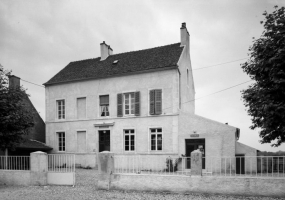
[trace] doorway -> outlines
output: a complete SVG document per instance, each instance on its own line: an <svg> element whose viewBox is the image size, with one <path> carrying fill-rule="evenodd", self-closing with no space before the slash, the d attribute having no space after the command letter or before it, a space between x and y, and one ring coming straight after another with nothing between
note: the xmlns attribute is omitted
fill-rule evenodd
<svg viewBox="0 0 285 200"><path fill-rule="evenodd" d="M237 154L236 157L236 174L245 174L245 159L244 154Z"/></svg>
<svg viewBox="0 0 285 200"><path fill-rule="evenodd" d="M186 153L185 153L187 158L186 161L186 169L190 169L191 167L191 152L195 150L199 149L201 150L203 154L202 155L202 169L205 169L205 139L185 139L185 147Z"/></svg>
<svg viewBox="0 0 285 200"><path fill-rule="evenodd" d="M110 151L110 130L100 130L98 131L99 135L99 152L106 151Z"/></svg>

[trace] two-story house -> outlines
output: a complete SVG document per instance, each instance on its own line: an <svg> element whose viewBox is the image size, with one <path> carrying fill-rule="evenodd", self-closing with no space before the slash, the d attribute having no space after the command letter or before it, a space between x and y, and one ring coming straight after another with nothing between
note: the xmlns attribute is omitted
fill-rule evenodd
<svg viewBox="0 0 285 200"><path fill-rule="evenodd" d="M117 54L113 54L113 49L104 42L100 44L101 56L97 58L71 62L57 74L44 84L46 89L46 143L53 148L53 153L76 153L76 164L94 167L96 163L96 152L109 151L121 154L133 154L188 155L195 149L199 148L208 156L235 156L238 146L236 142L239 136L239 129L195 115L195 91L190 57L189 34L186 27L186 23L182 23L180 31L182 41L174 44L136 51Z"/></svg>

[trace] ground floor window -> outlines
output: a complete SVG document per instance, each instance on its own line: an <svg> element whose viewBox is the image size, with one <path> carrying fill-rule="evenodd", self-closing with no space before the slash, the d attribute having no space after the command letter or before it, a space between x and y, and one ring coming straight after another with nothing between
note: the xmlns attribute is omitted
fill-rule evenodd
<svg viewBox="0 0 285 200"><path fill-rule="evenodd" d="M58 151L65 151L65 132L59 132L57 133L58 139Z"/></svg>
<svg viewBox="0 0 285 200"><path fill-rule="evenodd" d="M162 149L162 128L152 128L150 129L151 139L151 150L156 151L161 151Z"/></svg>
<svg viewBox="0 0 285 200"><path fill-rule="evenodd" d="M134 151L135 149L135 130L133 129L128 129L124 130L124 143L125 151Z"/></svg>

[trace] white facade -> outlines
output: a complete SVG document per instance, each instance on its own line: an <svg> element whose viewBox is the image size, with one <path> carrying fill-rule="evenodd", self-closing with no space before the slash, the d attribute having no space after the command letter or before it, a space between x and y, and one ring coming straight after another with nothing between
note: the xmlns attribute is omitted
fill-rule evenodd
<svg viewBox="0 0 285 200"><path fill-rule="evenodd" d="M110 138L109 147L111 152L122 154L153 154L176 155L186 154L186 139L188 142L192 139L204 139L205 151L206 155L221 156L235 156L236 136L236 128L203 118L195 115L195 94L189 48L189 35L185 25L181 30L181 44L184 48L177 64L178 69L172 69L106 78L80 81L50 85L46 85L46 144L54 148L52 153L76 153L76 162L81 165L94 167L96 164L96 155L100 150L100 134L106 133L110 133ZM125 104L123 104L124 115L118 118L117 108L118 104L117 95L121 93L126 104L124 94L138 92L140 95L140 115L125 115ZM162 113L158 115L150 115L150 90L161 90L162 94ZM101 116L100 96L109 95L109 116ZM135 143L128 143L128 140L133 140ZM196 133L195 138L192 137L193 133ZM159 144L162 138L162 145Z"/></svg>

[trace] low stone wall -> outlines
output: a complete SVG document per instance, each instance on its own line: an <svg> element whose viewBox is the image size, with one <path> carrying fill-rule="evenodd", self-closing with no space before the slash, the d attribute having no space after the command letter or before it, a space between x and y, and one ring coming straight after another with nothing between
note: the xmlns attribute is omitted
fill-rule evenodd
<svg viewBox="0 0 285 200"><path fill-rule="evenodd" d="M257 196L261 196L284 197L285 195L284 184L285 186L285 179L259 178L242 178L228 177L206 176L178 176L144 175L120 174L113 174L111 178L109 189L122 190L133 190L163 192L186 193L204 193L215 194L234 195Z"/></svg>
<svg viewBox="0 0 285 200"><path fill-rule="evenodd" d="M267 178L255 177L238 177L216 176L202 176L202 153L198 150L191 152L191 176L175 175L165 175L143 174L124 174L114 173L114 153L108 152L103 152L99 154L98 161L100 175L96 186L100 189L133 190L163 192L186 193L203 193L216 194L233 195L258 196L285 197L285 192L284 188L285 182L285 177L281 178L265 177Z"/></svg>
<svg viewBox="0 0 285 200"><path fill-rule="evenodd" d="M14 171L4 170L0 170L0 185L22 185L26 186L30 185L30 175L31 177L30 171Z"/></svg>

